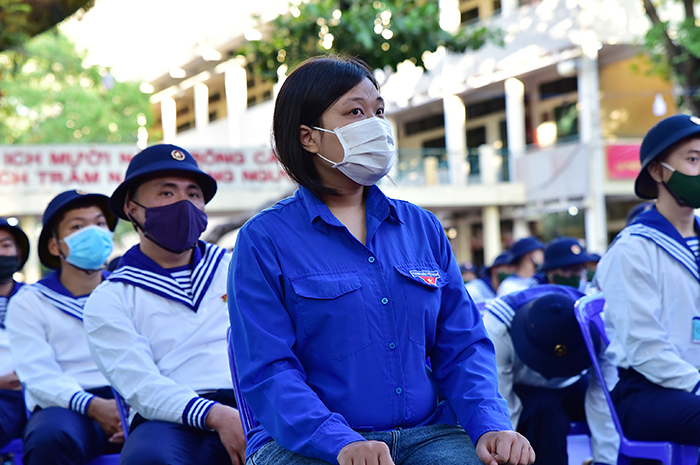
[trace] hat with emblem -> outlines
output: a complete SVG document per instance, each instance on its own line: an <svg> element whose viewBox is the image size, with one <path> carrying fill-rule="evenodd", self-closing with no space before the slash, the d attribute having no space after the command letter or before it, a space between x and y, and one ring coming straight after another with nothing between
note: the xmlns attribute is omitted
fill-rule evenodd
<svg viewBox="0 0 700 465"><path fill-rule="evenodd" d="M588 254L576 239L569 237L561 237L551 241L545 250L544 255L544 262L538 271L545 272L555 269L568 267L577 265L581 265L588 262L596 261L595 257Z"/></svg>
<svg viewBox="0 0 700 465"><path fill-rule="evenodd" d="M49 251L48 244L49 240L53 235L53 230L55 226L55 221L63 214L69 210L91 206L96 206L102 210L106 218L107 223L110 230L114 231L118 219L111 213L108 206L109 198L105 195L93 193L89 193L79 190L69 190L57 195L49 204L44 213L42 222L43 226L39 237L38 246L38 253L41 263L47 267L52 269L56 269L60 267L60 260L58 256L52 255Z"/></svg>
<svg viewBox="0 0 700 465"><path fill-rule="evenodd" d="M26 235L19 227L10 225L6 218L0 218L0 230L5 230L12 235L17 247L20 251L20 254L18 258L18 269L21 269L27 261L30 249L28 237Z"/></svg>
<svg viewBox="0 0 700 465"><path fill-rule="evenodd" d="M574 311L574 299L566 294L552 292L532 300L519 307L516 311L511 324L510 333L515 352L525 365L548 379L575 376L592 365Z"/></svg>
<svg viewBox="0 0 700 465"><path fill-rule="evenodd" d="M183 175L193 178L201 188L206 204L210 201L216 193L217 187L215 179L201 169L192 155L183 148L169 144L158 144L147 148L136 155L130 162L123 182L116 188L109 201L109 206L113 213L123 219L127 219L123 209L128 191L153 178L171 175Z"/></svg>
<svg viewBox="0 0 700 465"><path fill-rule="evenodd" d="M700 120L697 116L681 115L674 115L660 121L649 130L643 140L640 149L640 160L641 166L640 171L635 181L635 192L638 197L645 199L652 199L658 197L658 187L646 169L650 163L678 142L693 136L700 137Z"/></svg>

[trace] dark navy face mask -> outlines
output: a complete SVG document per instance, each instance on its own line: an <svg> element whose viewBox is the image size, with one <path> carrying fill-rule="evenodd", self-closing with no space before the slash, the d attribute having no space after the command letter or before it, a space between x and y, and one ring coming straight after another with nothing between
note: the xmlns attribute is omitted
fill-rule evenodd
<svg viewBox="0 0 700 465"><path fill-rule="evenodd" d="M172 253L181 253L196 246L198 240L202 232L206 229L208 222L207 215L188 200L182 200L172 204L156 207L146 207L134 201L139 206L145 209L145 221L144 225L139 224L134 218L129 215L130 219L137 227L143 231L145 236L160 247Z"/></svg>
<svg viewBox="0 0 700 465"><path fill-rule="evenodd" d="M18 256L0 256L0 284L4 284L11 281L13 275L18 269L19 264L19 260Z"/></svg>

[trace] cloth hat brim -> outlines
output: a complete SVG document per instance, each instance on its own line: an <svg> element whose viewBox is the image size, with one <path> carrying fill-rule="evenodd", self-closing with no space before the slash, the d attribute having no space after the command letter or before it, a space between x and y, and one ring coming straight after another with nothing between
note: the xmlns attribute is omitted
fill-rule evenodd
<svg viewBox="0 0 700 465"><path fill-rule="evenodd" d="M585 252L580 253L582 254L566 257L560 260L553 260L549 262L545 261L538 271L543 272L550 271L554 269L563 268L579 265L591 262L597 261L595 257L592 256Z"/></svg>
<svg viewBox="0 0 700 465"><path fill-rule="evenodd" d="M22 269L28 259L30 248L29 240L27 236L20 228L14 226L4 225L0 225L0 229L8 231L13 237L20 252L18 264L18 270Z"/></svg>
<svg viewBox="0 0 700 465"><path fill-rule="evenodd" d="M641 160L641 168L635 180L635 194L642 199L653 199L658 197L658 185L648 173L647 167L663 153L669 148L685 139L695 136L700 137L700 125L694 123L679 131L673 131L660 142L655 145L649 154L645 155L644 160Z"/></svg>
<svg viewBox="0 0 700 465"><path fill-rule="evenodd" d="M59 257L51 254L48 247L48 243L53 234L53 224L56 217L66 211L71 209L71 206L78 201L84 201L84 199L93 199L96 206L102 210L106 218L109 229L114 232L117 221L116 216L112 214L108 206L109 198L101 194L86 194L75 198L67 202L58 209L48 218L44 218L44 225L40 234L38 244L38 253L41 263L45 266L51 269L59 269L61 261Z"/></svg>
<svg viewBox="0 0 700 465"><path fill-rule="evenodd" d="M191 165L183 164L174 168L172 162L168 161L163 161L145 165L140 169L130 174L130 177L121 183L115 190L109 200L109 208L117 217L129 221L124 211L124 207L127 195L130 190L148 180L169 175L184 175L190 177L196 181L202 190L204 198L206 204L213 198L217 190L217 184L213 177Z"/></svg>

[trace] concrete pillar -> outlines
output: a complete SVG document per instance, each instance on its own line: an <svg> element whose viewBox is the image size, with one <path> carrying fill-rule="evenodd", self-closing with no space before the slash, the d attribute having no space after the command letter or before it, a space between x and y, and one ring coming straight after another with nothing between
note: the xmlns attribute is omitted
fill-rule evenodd
<svg viewBox="0 0 700 465"><path fill-rule="evenodd" d="M471 224L466 218L461 218L456 221L457 237L457 241L456 254L460 263L466 261L473 261L471 246L472 236Z"/></svg>
<svg viewBox="0 0 700 465"><path fill-rule="evenodd" d="M38 242L41 226L40 218L33 216L24 216L19 218L20 222L19 226L27 236L30 244L30 253L27 262L24 266L22 272L24 275L24 282L29 283L33 283L37 281L41 278L41 273L40 262L36 245Z"/></svg>
<svg viewBox="0 0 700 465"><path fill-rule="evenodd" d="M495 206L485 206L482 210L483 238L484 252L484 263L492 263L495 258L502 252L501 240L500 219L499 207Z"/></svg>
<svg viewBox="0 0 700 465"><path fill-rule="evenodd" d="M598 71L598 55L599 43L595 40L590 40L582 44L583 53L580 59L580 69L578 77L580 136L582 144L586 147L588 158L588 174L589 194L586 200L585 221L586 249L603 252L607 247L607 228L605 195L603 190L604 164L602 137L600 125L600 105Z"/></svg>
<svg viewBox="0 0 700 465"><path fill-rule="evenodd" d="M174 99L170 97L164 97L161 101L161 117L163 133L163 143L172 143L177 133L177 123L176 104Z"/></svg>
<svg viewBox="0 0 700 465"><path fill-rule="evenodd" d="M529 229L527 220L523 218L514 218L513 221L513 240L514 242L520 239L531 236L530 230Z"/></svg>
<svg viewBox="0 0 700 465"><path fill-rule="evenodd" d="M481 180L481 183L485 185L492 185L498 183L498 164L494 147L489 144L483 144L478 148L479 156L479 164Z"/></svg>
<svg viewBox="0 0 700 465"><path fill-rule="evenodd" d="M501 0L501 14L502 16L506 16L511 14L517 10L519 6L518 4L518 0Z"/></svg>
<svg viewBox="0 0 700 465"><path fill-rule="evenodd" d="M508 153L509 175L511 182L516 181L516 167L517 159L525 154L526 144L524 85L520 80L514 78L510 78L505 81L506 113L506 122L508 142Z"/></svg>
<svg viewBox="0 0 700 465"><path fill-rule="evenodd" d="M244 113L247 107L247 81L245 68L235 63L231 63L225 70L225 87L227 110L227 118L229 137L229 145L232 147L240 147L243 145L241 129L241 121Z"/></svg>
<svg viewBox="0 0 700 465"><path fill-rule="evenodd" d="M209 123L209 90L207 85L203 83L199 83L194 86L194 101L195 123L196 130L203 130Z"/></svg>
<svg viewBox="0 0 700 465"><path fill-rule="evenodd" d="M466 111L464 102L458 95L447 95L443 99L445 126L445 136L450 182L453 185L465 185L467 176L467 167L466 160L467 146L465 126L466 118Z"/></svg>

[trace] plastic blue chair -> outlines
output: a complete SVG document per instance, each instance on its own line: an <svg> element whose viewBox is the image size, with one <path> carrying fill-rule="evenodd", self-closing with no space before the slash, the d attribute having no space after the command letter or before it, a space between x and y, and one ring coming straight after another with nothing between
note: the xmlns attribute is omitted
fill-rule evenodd
<svg viewBox="0 0 700 465"><path fill-rule="evenodd" d="M249 405L243 396L240 389L239 380L234 355L230 327L227 331L227 335L228 355L233 387L235 397L244 433L247 437L249 431L259 425L259 423L254 417L254 415Z"/></svg>
<svg viewBox="0 0 700 465"><path fill-rule="evenodd" d="M609 343L601 314L605 305L605 301L602 292L594 295L582 297L575 303L575 314L581 329L585 344L591 358L593 367L603 389L611 414L612 419L620 438L618 465L629 465L632 458L655 460L659 461L666 465L697 465L700 452L700 447L696 445L686 445L668 442L633 441L627 438L624 434L607 386L600 367L591 329L591 323L596 328L606 348Z"/></svg>
<svg viewBox="0 0 700 465"><path fill-rule="evenodd" d="M22 439L13 439L0 450L0 455L6 456L8 455L12 455L12 461L13 465L22 465L23 449L23 443Z"/></svg>

